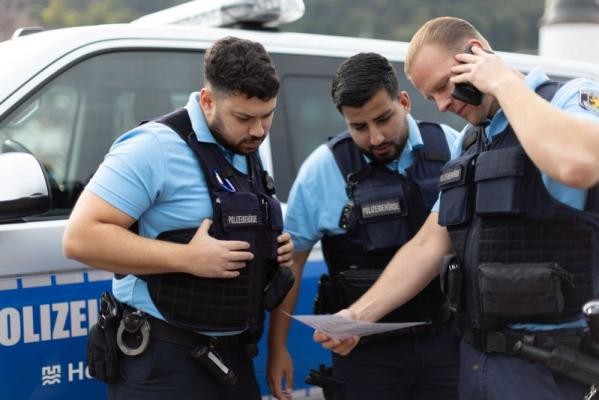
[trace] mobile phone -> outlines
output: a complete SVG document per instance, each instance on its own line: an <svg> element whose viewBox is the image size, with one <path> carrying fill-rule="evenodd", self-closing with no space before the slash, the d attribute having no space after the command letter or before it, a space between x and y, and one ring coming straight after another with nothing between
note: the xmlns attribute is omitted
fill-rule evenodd
<svg viewBox="0 0 599 400"><path fill-rule="evenodd" d="M469 104L476 105L480 105L482 100L482 94L475 86L470 83L456 83L454 89L452 93L452 97ZM473 54L472 49L472 45L468 45L464 51L464 53ZM483 49L485 51L489 53L493 53L491 51Z"/></svg>

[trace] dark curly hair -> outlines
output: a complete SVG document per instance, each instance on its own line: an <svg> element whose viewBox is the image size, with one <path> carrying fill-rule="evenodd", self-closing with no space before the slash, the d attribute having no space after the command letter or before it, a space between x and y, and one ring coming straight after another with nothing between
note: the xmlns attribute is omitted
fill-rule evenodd
<svg viewBox="0 0 599 400"><path fill-rule="evenodd" d="M228 95L237 93L245 95L249 98L255 97L261 100L266 101L276 97L279 87L279 80L272 59L260 43L234 37L226 37L216 41L206 52L204 56L204 75L205 81L212 88Z"/></svg>
<svg viewBox="0 0 599 400"><path fill-rule="evenodd" d="M380 89L385 89L392 99L397 97L399 89L398 80L393 66L386 58L379 54L375 53L359 53L344 61L338 68L332 84L331 94L333 102L340 112L343 106L360 107L370 100Z"/></svg>

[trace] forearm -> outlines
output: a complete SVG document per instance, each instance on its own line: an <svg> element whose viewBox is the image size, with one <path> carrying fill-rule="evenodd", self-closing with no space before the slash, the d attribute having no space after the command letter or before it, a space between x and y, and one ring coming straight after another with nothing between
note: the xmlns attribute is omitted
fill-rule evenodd
<svg viewBox="0 0 599 400"><path fill-rule="evenodd" d="M292 270L295 278L294 284L289 292L279 307L273 311L270 315L268 343L270 349L280 348L286 345L291 318L286 314L292 314L295 308L300 291L303 268L311 250L294 253L293 258Z"/></svg>
<svg viewBox="0 0 599 400"><path fill-rule="evenodd" d="M120 274L145 274L175 272L182 272L183 268L180 264L183 245L179 244L145 238L133 233L122 227L105 223L97 223L81 229L69 225L65 232L64 248L66 256L77 260L90 266Z"/></svg>
<svg viewBox="0 0 599 400"><path fill-rule="evenodd" d="M91 266L121 274L143 274L182 271L186 261L186 252L183 251L184 245L144 238L128 230L129 226L133 224L134 219L120 211L92 193L84 191L80 197L68 221L63 238L63 249L66 256Z"/></svg>
<svg viewBox="0 0 599 400"><path fill-rule="evenodd" d="M396 254L385 269L382 275L368 291L348 309L357 320L376 321L391 311L407 302L428 285L438 274L438 269L443 256L454 251L446 229L437 224L437 214L433 213L428 218L425 224L414 238L404 245Z"/></svg>
<svg viewBox="0 0 599 400"><path fill-rule="evenodd" d="M599 124L588 120L584 120L557 108L547 102L525 86L521 80L513 79L499 86L495 92L500 105L526 152L539 169L554 179L569 186L584 188L594 185L599 179Z"/></svg>

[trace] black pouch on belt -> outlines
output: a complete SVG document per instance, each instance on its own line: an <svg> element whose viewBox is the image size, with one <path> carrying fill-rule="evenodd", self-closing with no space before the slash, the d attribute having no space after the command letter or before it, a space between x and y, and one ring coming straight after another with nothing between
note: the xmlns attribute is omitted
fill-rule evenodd
<svg viewBox="0 0 599 400"><path fill-rule="evenodd" d="M88 335L87 352L87 358L90 376L107 383L113 382L118 375L118 364L119 352L116 341L116 335L122 312L121 306L111 293L105 292L101 295L100 310L97 323L92 326Z"/></svg>
<svg viewBox="0 0 599 400"><path fill-rule="evenodd" d="M379 277L383 270L381 269L349 269L341 272L334 276L335 287L336 287L340 309L347 308L361 297L374 283Z"/></svg>
<svg viewBox="0 0 599 400"><path fill-rule="evenodd" d="M483 263L478 268L478 276L481 322L484 328L493 328L507 323L520 322L558 322L564 309L563 285L573 286L573 277L556 263L546 263Z"/></svg>

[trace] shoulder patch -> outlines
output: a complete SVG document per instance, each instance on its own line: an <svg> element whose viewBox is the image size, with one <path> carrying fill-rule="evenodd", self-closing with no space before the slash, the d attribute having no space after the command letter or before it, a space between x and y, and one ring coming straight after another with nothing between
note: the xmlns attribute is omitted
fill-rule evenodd
<svg viewBox="0 0 599 400"><path fill-rule="evenodd" d="M599 92L591 91L579 91L579 102L580 106L587 110L592 112L599 113Z"/></svg>

